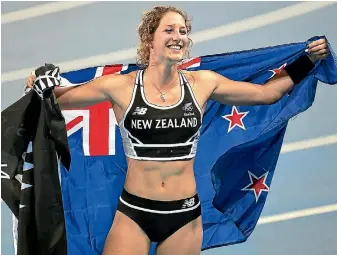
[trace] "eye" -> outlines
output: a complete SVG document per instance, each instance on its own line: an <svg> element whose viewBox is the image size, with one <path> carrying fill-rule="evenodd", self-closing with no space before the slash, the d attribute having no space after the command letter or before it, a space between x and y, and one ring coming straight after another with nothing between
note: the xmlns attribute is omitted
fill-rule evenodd
<svg viewBox="0 0 337 255"><path fill-rule="evenodd" d="M169 28L164 30L166 31L164 32L166 32L170 33L174 30Z"/></svg>
<svg viewBox="0 0 337 255"><path fill-rule="evenodd" d="M180 30L180 32L182 35L186 35L187 33L187 31L185 30Z"/></svg>

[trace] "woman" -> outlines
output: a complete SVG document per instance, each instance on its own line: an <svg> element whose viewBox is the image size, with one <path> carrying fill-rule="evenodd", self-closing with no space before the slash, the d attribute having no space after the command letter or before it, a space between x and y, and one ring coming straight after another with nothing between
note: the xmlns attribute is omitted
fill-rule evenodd
<svg viewBox="0 0 337 255"><path fill-rule="evenodd" d="M138 52L137 63L143 66L142 70L123 75L115 74L101 77L77 88L54 88L58 103L62 108L86 106L107 100L111 101L123 138L124 150L128 160L128 169L124 189L121 195L114 221L106 240L103 254L148 254L151 241L158 242L157 254L200 254L202 242L202 232L201 209L194 178L193 165L202 118L208 98L230 105L249 105L272 104L278 101L311 71L316 60L326 58L328 53L326 40L317 40L308 46L309 57L302 57L287 67L264 86L256 86L250 83L232 81L211 71L178 71L178 64L188 53L191 41L188 36L191 30L191 25L185 13L173 7L155 7L144 15L138 30L141 42ZM27 85L40 91L44 91L32 74L27 81Z"/></svg>

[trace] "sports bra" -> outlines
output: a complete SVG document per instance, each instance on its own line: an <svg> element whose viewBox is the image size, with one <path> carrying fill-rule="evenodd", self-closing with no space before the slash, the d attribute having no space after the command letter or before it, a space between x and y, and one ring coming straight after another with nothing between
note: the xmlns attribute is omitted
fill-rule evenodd
<svg viewBox="0 0 337 255"><path fill-rule="evenodd" d="M186 160L195 157L202 121L202 112L195 98L191 87L181 71L178 71L181 91L181 98L176 104L168 106L162 106L149 103L145 97L143 81L144 70L137 71L131 101L119 125L121 133L125 155L130 158L141 160L161 160L165 161L176 160Z"/></svg>

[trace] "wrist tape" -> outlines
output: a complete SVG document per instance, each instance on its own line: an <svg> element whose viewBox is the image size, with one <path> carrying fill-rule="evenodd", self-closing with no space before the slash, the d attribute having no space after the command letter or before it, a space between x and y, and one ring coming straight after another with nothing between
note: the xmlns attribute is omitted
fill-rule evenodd
<svg viewBox="0 0 337 255"><path fill-rule="evenodd" d="M297 84L301 82L311 71L315 66L307 55L303 55L297 59L292 63L286 66L285 69L288 74L295 84Z"/></svg>

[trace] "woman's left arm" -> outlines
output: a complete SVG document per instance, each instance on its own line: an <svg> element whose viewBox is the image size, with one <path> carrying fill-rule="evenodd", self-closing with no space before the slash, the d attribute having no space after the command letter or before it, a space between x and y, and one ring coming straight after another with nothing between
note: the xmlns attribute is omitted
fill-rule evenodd
<svg viewBox="0 0 337 255"><path fill-rule="evenodd" d="M211 71L204 71L202 75L204 81L214 85L213 90L209 98L224 104L235 105L257 105L272 104L278 101L298 83L308 75L314 66L314 62L320 59L323 59L327 57L329 53L327 44L325 39L320 39L309 44L308 51L309 54L301 57L293 63L287 66L278 74L265 84L263 86L246 82L239 82L231 80Z"/></svg>

